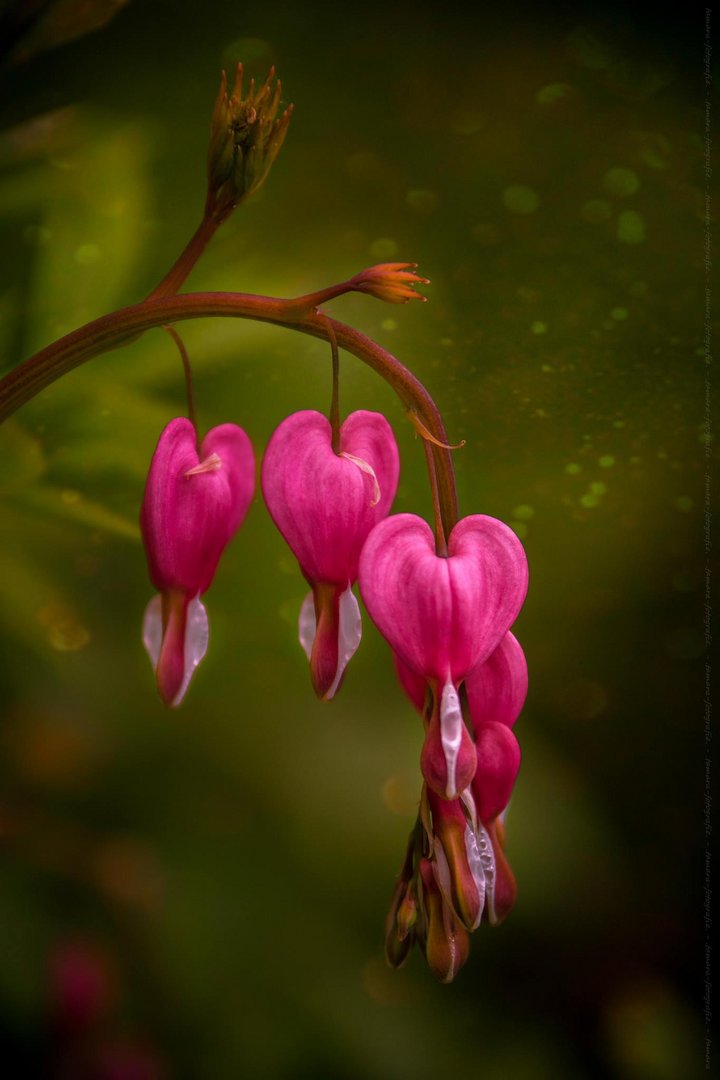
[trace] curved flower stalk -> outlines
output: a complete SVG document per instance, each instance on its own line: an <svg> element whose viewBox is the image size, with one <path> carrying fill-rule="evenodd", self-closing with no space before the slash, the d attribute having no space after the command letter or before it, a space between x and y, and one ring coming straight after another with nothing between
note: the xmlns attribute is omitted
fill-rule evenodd
<svg viewBox="0 0 720 1080"><path fill-rule="evenodd" d="M422 772L429 786L444 799L455 799L471 784L477 765L475 745L464 720L457 690L470 673L493 653L519 612L527 590L527 565L522 545L511 529L497 520L480 514L461 519L449 535L447 558L436 555L433 533L425 521L414 515L400 513L379 524L370 535L361 555L359 572L360 590L371 617L402 662L428 686L428 706L424 711L426 735L421 758Z"/></svg>
<svg viewBox="0 0 720 1080"><path fill-rule="evenodd" d="M210 586L222 552L243 521L254 493L254 455L248 435L235 424L223 424L209 431L198 450L196 431L189 420L179 417L170 422L160 436L149 471L140 518L150 577L159 592L148 604L143 623L143 641L156 671L158 689L165 704L174 707L181 703L195 669L206 653L208 640L208 619L200 597Z"/></svg>
<svg viewBox="0 0 720 1080"><path fill-rule="evenodd" d="M312 684L319 698L330 699L336 693L348 662L359 645L361 634L360 612L352 587L357 577L360 552L369 532L388 513L396 492L399 472L399 456L390 425L381 414L365 411L352 412L338 430L337 451L333 448L333 429L327 418L316 411L302 411L289 416L275 431L266 450L262 468L262 490L269 513L298 560L302 572L312 589L301 607L298 635L309 659Z"/></svg>

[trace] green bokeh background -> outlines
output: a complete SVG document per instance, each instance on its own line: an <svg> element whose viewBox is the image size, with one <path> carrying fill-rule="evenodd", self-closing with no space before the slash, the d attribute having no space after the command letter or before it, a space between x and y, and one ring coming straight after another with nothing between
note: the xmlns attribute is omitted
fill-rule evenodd
<svg viewBox="0 0 720 1080"><path fill-rule="evenodd" d="M0 429L0 735L2 871L0 882L0 1040L13 1077L56 1075L47 961L60 942L84 941L106 953L119 983L107 1035L146 1047L160 1077L331 1079L611 1077L675 1079L703 1073L703 781L705 402L703 347L703 11L661 16L631 4L461 10L426 2L346 5L135 0L101 28L70 39L43 23L13 47L0 76L0 350L3 370L83 322L143 297L163 275L200 219L209 116L220 68L242 58L258 78L275 62L296 110L284 149L265 187L217 236L186 286L293 296L344 278L375 261L414 260L431 280L427 305L387 306L365 296L335 301L331 311L381 342L414 370L438 401L453 441L462 513L496 514L524 538L532 574L528 601L515 629L529 658L530 696L517 728L524 759L508 819L508 853L519 883L518 906L503 927L477 931L468 964L452 987L437 986L418 953L397 973L384 966L382 923L418 797L421 724L396 685L388 650L370 622L337 701L316 703L294 628L305 585L258 497L207 594L212 646L180 712L162 710L138 633L150 590L136 520L148 463L162 426L184 409L182 372L171 340L159 330L62 378ZM247 428L258 454L288 412L329 405L329 357L323 344L278 328L219 319L184 325L202 428L231 419ZM395 427L403 461L396 510L431 513L422 450L390 389L351 356L342 363L342 409L381 409Z"/></svg>

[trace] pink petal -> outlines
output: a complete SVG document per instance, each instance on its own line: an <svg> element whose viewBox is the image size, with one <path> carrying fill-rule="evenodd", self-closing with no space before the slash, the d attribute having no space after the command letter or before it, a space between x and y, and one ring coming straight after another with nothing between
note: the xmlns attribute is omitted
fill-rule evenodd
<svg viewBox="0 0 720 1080"><path fill-rule="evenodd" d="M515 879L504 852L504 829L498 818L496 820L488 824L487 833L491 841L494 860L494 884L488 895L487 911L490 924L494 926L498 924L507 916L514 905L517 891Z"/></svg>
<svg viewBox="0 0 720 1080"><path fill-rule="evenodd" d="M424 714L426 696L428 684L425 678L406 665L396 652L393 652L393 658L398 678L405 693L420 714Z"/></svg>
<svg viewBox="0 0 720 1080"><path fill-rule="evenodd" d="M225 424L211 430L206 436L198 453L194 428L188 419L178 417L166 427L161 436L153 457L147 481L141 514L141 525L151 578L158 591L179 590L191 597L203 593L210 585L223 549L243 521L254 492L254 455L248 437L242 429L232 424ZM197 467L215 453L221 465L202 471Z"/></svg>
<svg viewBox="0 0 720 1080"><path fill-rule="evenodd" d="M313 655L321 644L317 642L317 625L315 597L313 592L308 593L303 602L299 618L299 639L311 665L311 671L314 664L328 669L329 674L315 677L312 682L317 683L316 690L320 687L319 696L325 700L330 700L338 690L347 665L359 646L362 634L361 617L358 603L349 585L337 598L337 610L333 606L331 610L333 641L328 645L332 654L328 664L319 662Z"/></svg>
<svg viewBox="0 0 720 1080"><path fill-rule="evenodd" d="M341 426L339 453L333 451L331 426L326 417L315 411L302 411L289 416L273 434L265 454L262 470L262 485L265 501L276 525L295 555L306 578L312 583L322 581L345 587L355 581L360 550L370 530L387 514L395 494L399 471L399 458L392 430L382 414L364 411L353 412ZM368 466L362 468L354 458Z"/></svg>
<svg viewBox="0 0 720 1080"><path fill-rule="evenodd" d="M484 723L497 722L512 728L524 704L528 686L527 666L523 650L512 633L508 632L495 650L486 660L471 671L465 682L471 719L476 732Z"/></svg>
<svg viewBox="0 0 720 1080"><path fill-rule="evenodd" d="M421 676L458 685L476 665L484 661L498 645L520 610L527 588L527 567L523 547L513 531L497 520L480 514L462 519L454 528L448 541L448 558L437 557L433 534L426 522L412 514L399 514L384 520L371 532L361 554L359 579L362 595L371 617L403 662Z"/></svg>
<svg viewBox="0 0 720 1080"><path fill-rule="evenodd" d="M477 767L472 783L472 790L479 817L485 823L491 821L504 810L509 801L519 768L521 755L519 745L512 731L503 723L488 723L478 730L476 743Z"/></svg>

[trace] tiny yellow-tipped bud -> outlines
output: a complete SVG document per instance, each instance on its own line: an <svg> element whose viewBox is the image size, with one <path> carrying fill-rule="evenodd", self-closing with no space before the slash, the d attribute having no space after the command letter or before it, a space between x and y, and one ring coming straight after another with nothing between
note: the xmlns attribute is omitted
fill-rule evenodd
<svg viewBox="0 0 720 1080"><path fill-rule="evenodd" d="M416 263L384 263L365 269L353 277L350 282L354 291L364 292L388 303L405 303L412 299L418 299L424 302L428 299L411 286L430 284L429 280L416 274Z"/></svg>
<svg viewBox="0 0 720 1080"><path fill-rule="evenodd" d="M250 81L246 96L243 96L243 65L238 63L232 93L228 93L227 73L222 72L219 92L213 112L208 157L208 190L206 212L222 222L240 201L258 189L264 182L284 140L292 111L291 105L276 119L282 92L280 80L275 80L275 69L271 68L267 78L260 88L256 89L254 80Z"/></svg>

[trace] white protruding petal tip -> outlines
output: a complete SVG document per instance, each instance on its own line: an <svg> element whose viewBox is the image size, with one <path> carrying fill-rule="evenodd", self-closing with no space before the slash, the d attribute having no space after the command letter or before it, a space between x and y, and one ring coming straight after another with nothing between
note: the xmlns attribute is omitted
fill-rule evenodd
<svg viewBox="0 0 720 1080"><path fill-rule="evenodd" d="M300 611L298 625L299 639L309 662L311 658L312 649L316 634L317 626L313 593L311 591L306 596L303 601Z"/></svg>
<svg viewBox="0 0 720 1080"><path fill-rule="evenodd" d="M485 893L489 919L491 925L496 925L497 919L495 908L496 862L491 839L484 825L479 822L474 834L480 862L485 882Z"/></svg>
<svg viewBox="0 0 720 1080"><path fill-rule="evenodd" d="M172 707L178 707L183 699L195 670L208 651L209 629L207 611L198 596L189 602L187 611L185 633L184 660L184 672L182 684L172 703Z"/></svg>
<svg viewBox="0 0 720 1080"><path fill-rule="evenodd" d="M456 784L456 774L457 760L461 744L464 722L457 692L452 683L448 682L443 688L441 700L440 719L441 741L446 764L447 783L446 792L446 798L452 799L457 797Z"/></svg>
<svg viewBox="0 0 720 1080"><path fill-rule="evenodd" d="M336 692L347 665L359 646L362 635L362 626L359 605L350 584L341 595L339 601L338 663L336 674L330 689L326 695L326 699L330 700Z"/></svg>
<svg viewBox="0 0 720 1080"><path fill-rule="evenodd" d="M487 881L476 833L468 823L465 829L465 848L468 865L479 896L479 903L478 912L475 922L467 929L476 930L480 923L485 903Z"/></svg>
<svg viewBox="0 0 720 1080"><path fill-rule="evenodd" d="M186 692L195 669L206 654L209 640L209 630L206 610L198 596L188 603L186 618L183 665L184 669L182 685L171 703L171 707L177 707L181 702ZM154 668L157 669L163 640L162 611L162 596L157 594L149 601L144 614L142 629L142 640Z"/></svg>
<svg viewBox="0 0 720 1080"><path fill-rule="evenodd" d="M157 667L162 643L162 599L159 593L151 598L145 610L142 627L142 638L143 644L149 656L154 669Z"/></svg>

